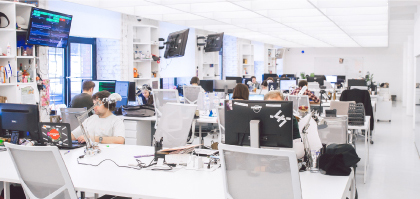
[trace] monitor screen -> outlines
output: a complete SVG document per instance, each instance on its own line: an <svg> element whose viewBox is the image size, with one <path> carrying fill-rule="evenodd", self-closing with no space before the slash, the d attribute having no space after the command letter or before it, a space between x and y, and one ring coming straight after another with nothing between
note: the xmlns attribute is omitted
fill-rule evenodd
<svg viewBox="0 0 420 199"><path fill-rule="evenodd" d="M129 86L128 101L136 101L136 84L135 82L131 82L130 81Z"/></svg>
<svg viewBox="0 0 420 199"><path fill-rule="evenodd" d="M244 78L241 77L226 77L226 80L235 80L237 84L238 83L242 83L242 79Z"/></svg>
<svg viewBox="0 0 420 199"><path fill-rule="evenodd" d="M294 86L296 86L296 80L280 80L280 90L287 90L291 89Z"/></svg>
<svg viewBox="0 0 420 199"><path fill-rule="evenodd" d="M293 148L293 101L262 101L240 100L225 101L225 144L244 146L249 146L250 142L249 138L250 134L250 124L251 120L259 120L260 124L260 146L277 147Z"/></svg>
<svg viewBox="0 0 420 199"><path fill-rule="evenodd" d="M171 33L168 36L167 42L165 42L166 46L165 52L164 55L165 58L171 58L180 57L184 56L187 42L188 39L189 29L184 29L186 30L183 30Z"/></svg>
<svg viewBox="0 0 420 199"><path fill-rule="evenodd" d="M4 130L20 131L21 136L27 137L26 136L29 131L31 139L39 141L38 125L39 119L39 112L38 105L20 104L0 103L0 132L4 132Z"/></svg>
<svg viewBox="0 0 420 199"><path fill-rule="evenodd" d="M216 52L221 50L222 47L223 49L223 39L224 33L219 33L215 34L209 34L207 37L205 48L204 47L205 52Z"/></svg>
<svg viewBox="0 0 420 199"><path fill-rule="evenodd" d="M116 107L126 106L128 102L129 88L130 82L126 81L116 81L115 88L115 93L121 94L122 100L117 102Z"/></svg>
<svg viewBox="0 0 420 199"><path fill-rule="evenodd" d="M337 81L337 76L329 75L326 76L326 80L327 82L336 83Z"/></svg>
<svg viewBox="0 0 420 199"><path fill-rule="evenodd" d="M95 82L95 87L93 93L95 93L101 91L105 91L105 90L110 92L111 93L115 93L116 83L116 81L114 80L93 80L94 84Z"/></svg>
<svg viewBox="0 0 420 199"><path fill-rule="evenodd" d="M200 86L207 92L213 92L213 80L200 80Z"/></svg>
<svg viewBox="0 0 420 199"><path fill-rule="evenodd" d="M249 100L253 100L251 101L258 100L263 101L264 99L264 94L250 94L249 96Z"/></svg>
<svg viewBox="0 0 420 199"><path fill-rule="evenodd" d="M266 73L262 75L263 80L265 80L269 77L277 78L280 77L276 74L272 74Z"/></svg>
<svg viewBox="0 0 420 199"><path fill-rule="evenodd" d="M67 47L71 25L72 19L72 15L69 15L38 8L33 7L31 11L27 37L26 40L27 44L46 46L52 47L63 48Z"/></svg>

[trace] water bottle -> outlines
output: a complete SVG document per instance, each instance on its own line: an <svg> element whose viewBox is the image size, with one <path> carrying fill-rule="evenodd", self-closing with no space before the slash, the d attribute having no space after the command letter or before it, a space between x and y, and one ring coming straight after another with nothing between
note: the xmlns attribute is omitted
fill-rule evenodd
<svg viewBox="0 0 420 199"><path fill-rule="evenodd" d="M310 172L314 173L319 172L318 162L319 152L315 150L311 150L311 156L312 164L310 168Z"/></svg>

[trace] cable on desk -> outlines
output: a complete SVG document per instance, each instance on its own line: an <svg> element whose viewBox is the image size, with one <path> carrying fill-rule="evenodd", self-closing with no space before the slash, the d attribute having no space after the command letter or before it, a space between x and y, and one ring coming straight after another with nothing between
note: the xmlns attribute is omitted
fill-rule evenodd
<svg viewBox="0 0 420 199"><path fill-rule="evenodd" d="M145 166L140 160L136 159L136 160L138 163L138 169L137 167L129 166L121 166L119 165L114 161L110 159L105 159L100 162L99 163L95 165L96 164L91 164L83 163L79 162L79 159L81 158L77 158L77 160L78 164L92 166L98 166L102 164L102 163L106 161L110 161L114 163L116 166L125 168L129 168L133 169L140 170L143 168L146 168L152 166L153 164L152 165L153 159L152 162L147 166Z"/></svg>

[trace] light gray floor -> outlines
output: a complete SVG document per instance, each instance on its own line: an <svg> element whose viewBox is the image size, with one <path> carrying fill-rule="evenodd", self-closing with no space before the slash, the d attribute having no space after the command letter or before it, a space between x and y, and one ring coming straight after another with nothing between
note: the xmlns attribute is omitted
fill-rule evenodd
<svg viewBox="0 0 420 199"><path fill-rule="evenodd" d="M370 164L366 184L363 183L363 175L364 149L364 141L361 137L357 142L357 152L362 159L357 170L356 177L356 184L360 199L368 199L379 198L384 199L407 198L420 198L420 160L414 144L414 134L412 128L413 117L406 116L405 110L400 102L393 103L392 122L378 122L375 128L376 133L373 138L374 144L370 146ZM420 113L416 114L420 117Z"/></svg>

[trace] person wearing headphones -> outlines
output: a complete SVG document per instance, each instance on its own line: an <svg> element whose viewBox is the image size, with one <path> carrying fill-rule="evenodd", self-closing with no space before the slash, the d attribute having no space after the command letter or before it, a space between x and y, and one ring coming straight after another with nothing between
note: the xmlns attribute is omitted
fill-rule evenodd
<svg viewBox="0 0 420 199"><path fill-rule="evenodd" d="M310 103L319 103L319 98L314 95L309 89L305 89L307 90L302 94L304 95L308 95L309 97ZM303 80L299 82L299 88L297 88L294 90L293 91L290 95L298 95L301 90L304 86L308 86L308 84L306 80Z"/></svg>
<svg viewBox="0 0 420 199"><path fill-rule="evenodd" d="M150 86L146 84L142 86L141 92L139 96L141 98L142 102L143 105L149 104L147 105L152 105L154 104L153 95L151 93L152 90Z"/></svg>
<svg viewBox="0 0 420 199"><path fill-rule="evenodd" d="M94 104L100 102L100 105L94 108L95 115L93 115L86 119L83 123L84 127L92 141L97 142L103 144L125 144L125 127L123 121L112 113L116 107L116 103L110 103L101 101L107 98L112 94L107 91L101 91L96 93L92 97ZM78 140L79 144L85 142L85 138L82 132L81 125L71 132L71 140Z"/></svg>

